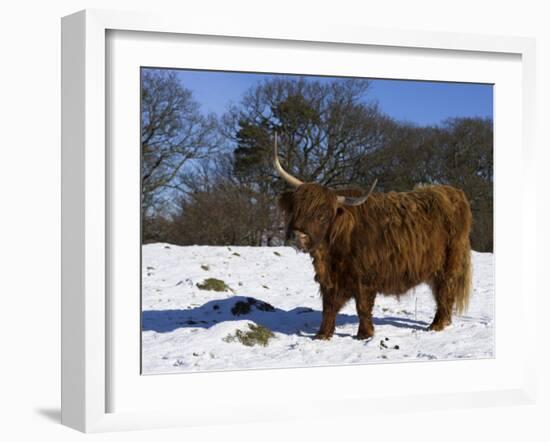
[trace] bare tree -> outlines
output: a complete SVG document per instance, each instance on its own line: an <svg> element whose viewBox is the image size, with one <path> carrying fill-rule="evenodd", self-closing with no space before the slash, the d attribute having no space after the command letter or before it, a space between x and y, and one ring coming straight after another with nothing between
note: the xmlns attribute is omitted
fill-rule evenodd
<svg viewBox="0 0 550 442"><path fill-rule="evenodd" d="M365 100L370 84L367 80L351 79L341 79L329 81L313 81L298 77L265 81L250 89L244 96L239 106L235 106L223 117L226 136L231 137L237 144L235 151L235 173L250 184L254 182L266 191L276 189L282 185L271 166L272 136L275 131L279 133L281 156L286 167L295 175L306 181L315 181L332 186L347 185L356 180L360 162L368 153L382 147L384 133L383 129L388 119L379 112L376 103Z"/></svg>
<svg viewBox="0 0 550 442"><path fill-rule="evenodd" d="M213 245L268 245L278 232L271 232L270 227L279 216L273 205L272 198L237 180L234 175L231 154L218 155L215 161L204 163L191 174L187 175L186 185L189 189L184 197L178 199L178 207L173 219L168 236L168 241L180 245L194 244Z"/></svg>
<svg viewBox="0 0 550 442"><path fill-rule="evenodd" d="M143 69L142 74L141 109L142 186L142 209L144 216L154 216L174 195L174 191L181 192L185 190L182 182L184 166L195 160L207 158L214 154L217 149L218 137L216 117L210 115L206 116L201 113L199 104L193 99L192 93L181 84L173 71Z"/></svg>

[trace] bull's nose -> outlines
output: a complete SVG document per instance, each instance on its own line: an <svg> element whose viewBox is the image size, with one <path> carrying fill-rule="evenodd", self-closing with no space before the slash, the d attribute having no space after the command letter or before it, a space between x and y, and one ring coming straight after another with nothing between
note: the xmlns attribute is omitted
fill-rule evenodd
<svg viewBox="0 0 550 442"><path fill-rule="evenodd" d="M293 240L297 247L302 250L306 250L307 246L307 235L301 231L295 230L291 233L293 234Z"/></svg>
<svg viewBox="0 0 550 442"><path fill-rule="evenodd" d="M301 241L304 241L307 237L307 235L300 231L296 230L294 230L293 233L293 239Z"/></svg>

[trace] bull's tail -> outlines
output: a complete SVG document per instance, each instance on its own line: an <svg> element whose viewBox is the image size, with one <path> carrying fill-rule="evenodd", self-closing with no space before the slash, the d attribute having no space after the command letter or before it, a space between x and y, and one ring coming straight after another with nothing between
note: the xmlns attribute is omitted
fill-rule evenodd
<svg viewBox="0 0 550 442"><path fill-rule="evenodd" d="M458 257L458 272L455 273L453 280L454 286L453 291L455 295L455 299L454 306L457 314L462 314L467 311L472 288L472 275L471 252L468 241L467 247L462 247L460 251L460 256Z"/></svg>
<svg viewBox="0 0 550 442"><path fill-rule="evenodd" d="M467 310L472 289L472 278L471 247L469 239L472 221L472 215L468 201L463 191L455 189L452 190L445 188L445 195L450 201L451 209L447 207L447 215L448 239L445 268L442 277L442 284L436 288L436 296L438 303L438 312L446 316L451 313L453 307L457 314L463 314ZM444 318L450 321L450 317Z"/></svg>

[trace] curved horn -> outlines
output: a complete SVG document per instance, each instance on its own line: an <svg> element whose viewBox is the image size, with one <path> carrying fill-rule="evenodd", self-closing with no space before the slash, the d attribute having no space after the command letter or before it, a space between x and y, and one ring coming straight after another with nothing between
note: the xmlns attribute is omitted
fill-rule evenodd
<svg viewBox="0 0 550 442"><path fill-rule="evenodd" d="M362 204L365 203L373 191L377 183L377 179L375 179L369 191L366 195L359 197L354 197L338 196L337 199L338 203L342 204L343 205L353 206L357 206Z"/></svg>
<svg viewBox="0 0 550 442"><path fill-rule="evenodd" d="M295 187L298 187L304 183L291 175L283 169L280 163L278 156L277 133L275 133L274 144L274 166L282 178L289 184Z"/></svg>

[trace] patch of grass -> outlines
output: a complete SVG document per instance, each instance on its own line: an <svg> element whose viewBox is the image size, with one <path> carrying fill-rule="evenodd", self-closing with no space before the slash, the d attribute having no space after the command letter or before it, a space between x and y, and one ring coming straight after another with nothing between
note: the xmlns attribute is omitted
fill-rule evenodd
<svg viewBox="0 0 550 442"><path fill-rule="evenodd" d="M205 271L209 271L210 269L211 268L207 265L203 264L202 266L201 264L201 269L203 269Z"/></svg>
<svg viewBox="0 0 550 442"><path fill-rule="evenodd" d="M238 253L236 252L235 252L231 254L238 257L242 256Z"/></svg>
<svg viewBox="0 0 550 442"><path fill-rule="evenodd" d="M227 291L231 288L222 280L214 278L206 278L202 283L198 283L196 284L199 289L204 290L219 291L219 292L223 291Z"/></svg>
<svg viewBox="0 0 550 442"><path fill-rule="evenodd" d="M270 339L274 337L273 332L267 328L261 325L252 324L248 324L249 330L245 331L238 329L234 335L229 334L229 335L222 339L226 342L231 342L238 341L243 345L251 347L256 345L267 346Z"/></svg>

